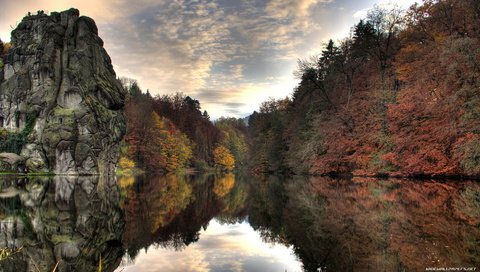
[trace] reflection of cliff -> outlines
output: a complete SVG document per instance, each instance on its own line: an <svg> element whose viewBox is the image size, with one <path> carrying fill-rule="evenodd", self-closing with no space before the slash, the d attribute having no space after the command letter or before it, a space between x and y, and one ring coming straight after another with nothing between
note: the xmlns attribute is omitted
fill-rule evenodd
<svg viewBox="0 0 480 272"><path fill-rule="evenodd" d="M3 188L0 201L0 211L1 215L0 224L0 247L21 248L21 250L10 259L0 262L1 271L51 271L58 264L57 271L96 271L101 258L102 266L104 271L113 271L118 265L123 254L121 239L124 228L123 215L118 205L119 201L119 191L114 180L109 181L91 177L56 177L52 178L13 180L2 180L1 184Z"/></svg>
<svg viewBox="0 0 480 272"><path fill-rule="evenodd" d="M244 190L240 190L235 182L235 178L232 174L224 176L206 176L190 177L171 175L159 177L138 177L135 182L120 179L120 184L124 184L127 195L125 205L127 227L124 237L124 242L131 257L135 257L140 249L148 248L151 244L180 249L198 240L201 227L206 228L210 220L216 216L224 216L229 219L231 214L238 214L246 199Z"/></svg>
<svg viewBox="0 0 480 272"><path fill-rule="evenodd" d="M252 224L258 229L264 230L264 237L293 245L296 253L303 262L306 271L316 271L321 267L337 271L372 271L423 270L427 267L440 267L471 266L480 263L480 231L479 227L480 187L477 183L461 182L446 182L414 181L390 179L386 181L370 179L338 180L327 178L314 178L308 182L296 180L290 183L283 189L286 197L282 204L268 199L278 194L281 200L281 186L275 186L275 180L263 184L270 189L264 192L260 190L254 199L253 209L250 214Z"/></svg>

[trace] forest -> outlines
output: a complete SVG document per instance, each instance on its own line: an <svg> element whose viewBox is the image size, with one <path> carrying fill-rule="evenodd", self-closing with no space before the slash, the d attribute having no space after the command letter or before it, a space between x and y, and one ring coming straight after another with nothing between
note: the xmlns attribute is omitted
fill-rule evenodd
<svg viewBox="0 0 480 272"><path fill-rule="evenodd" d="M360 21L352 28L351 36L336 42L331 40L325 45L321 55L300 61L296 74L301 81L291 96L280 100L272 99L263 103L259 110L251 115L249 129L251 134L254 164L256 172L306 173L320 175L396 176L434 177L461 176L479 177L480 173L480 89L480 2L475 0L457 1L453 0L439 1L427 0L421 5L413 5L406 12L396 7L389 9L377 6L368 12L366 19Z"/></svg>
<svg viewBox="0 0 480 272"><path fill-rule="evenodd" d="M241 119L223 118L212 122L207 112L201 111L200 102L181 93L152 97L149 92L143 93L134 80L123 79L123 84L130 94L126 109L128 123L120 164L121 169L141 168L150 171L170 172L185 168L230 170L245 168L257 173L375 176L448 177L459 176L479 177L480 173L480 100L479 86L480 66L480 3L474 0L460 1L440 1L428 0L405 11L397 7L387 8L376 6L368 12L368 16L352 27L351 36L339 41L329 40L321 54L299 62L295 74L300 81L290 97L279 99L272 98L262 103L259 110L250 115L248 124Z"/></svg>
<svg viewBox="0 0 480 272"><path fill-rule="evenodd" d="M200 102L181 93L152 97L147 90L144 94L135 80L127 79L122 79L123 84L129 95L126 105L127 131L122 147L119 165L121 172L133 172L140 170L151 172L176 172L188 169L195 169L199 171L231 171L245 164L248 155L247 140L247 126L242 120L233 118L221 118L212 123L207 111L201 111Z"/></svg>

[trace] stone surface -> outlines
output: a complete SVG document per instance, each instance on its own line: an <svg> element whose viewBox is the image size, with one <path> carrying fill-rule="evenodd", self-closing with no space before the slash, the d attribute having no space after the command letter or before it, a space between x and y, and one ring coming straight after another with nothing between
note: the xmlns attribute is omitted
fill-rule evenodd
<svg viewBox="0 0 480 272"><path fill-rule="evenodd" d="M123 108L126 94L116 76L110 59L103 47L103 42L98 36L97 27L92 19L79 15L79 10L72 9L59 13L53 13L49 16L42 13L24 18L12 34L12 47L5 60L5 65L0 77L0 116L3 120L3 128L12 133L27 133L20 153L26 160L27 167L32 171L49 171L61 174L102 174L113 173L118 159L119 144L125 132L126 124Z"/></svg>
<svg viewBox="0 0 480 272"><path fill-rule="evenodd" d="M21 166L23 167L25 160L23 157L13 153L0 153L0 171L5 172L13 172L17 171L18 167Z"/></svg>

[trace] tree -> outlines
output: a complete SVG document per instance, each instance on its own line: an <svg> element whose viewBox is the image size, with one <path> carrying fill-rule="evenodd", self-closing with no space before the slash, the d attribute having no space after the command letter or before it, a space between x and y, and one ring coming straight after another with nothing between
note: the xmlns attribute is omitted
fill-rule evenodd
<svg viewBox="0 0 480 272"><path fill-rule="evenodd" d="M319 59L317 67L319 75L319 79L325 81L328 75L336 72L339 68L339 57L342 55L339 49L331 39L330 39L322 53L321 57Z"/></svg>
<svg viewBox="0 0 480 272"><path fill-rule="evenodd" d="M205 109L202 115L204 119L205 117L206 120L210 120L210 117L207 111Z"/></svg>
<svg viewBox="0 0 480 272"><path fill-rule="evenodd" d="M480 2L473 0L426 0L423 5L412 5L405 18L400 8L386 9L378 6L369 12L367 19L359 22L353 29L352 37L343 40L338 47L330 39L319 57L315 56L305 61L300 61L296 74L301 81L294 91L291 100L284 109L270 100L262 104L260 111L251 115L249 127L253 153L252 160L260 171L303 170L294 166L300 164L307 167L310 173L327 174L347 172L360 175L384 174L409 175L479 175L478 161L480 132L480 99L478 93L480 86Z"/></svg>
<svg viewBox="0 0 480 272"><path fill-rule="evenodd" d="M125 145L122 149L122 156L121 161L125 167L128 161L133 161L140 168L153 172L173 172L185 167L188 165L192 156L192 144L186 135L176 128L174 124L166 118L159 115L154 109L156 107L155 102L148 94L143 94L135 81L128 80L124 80L130 87L127 89L130 95L126 105L127 125L127 133L125 137Z"/></svg>
<svg viewBox="0 0 480 272"><path fill-rule="evenodd" d="M214 151L214 157L215 165L218 169L222 170L231 171L234 169L235 165L235 160L232 154L231 153L226 147L222 146L218 146Z"/></svg>
<svg viewBox="0 0 480 272"><path fill-rule="evenodd" d="M368 57L373 49L374 45L375 35L375 31L372 25L369 21L360 20L360 22L356 25L355 25L353 33L352 54L357 57Z"/></svg>
<svg viewBox="0 0 480 272"><path fill-rule="evenodd" d="M181 93L177 93L173 95L156 96L152 101L154 110L161 116L168 118L181 132L185 133L193 144L193 154L194 160L200 164L205 164L205 162L213 167L213 150L221 140L221 131L213 125L209 118L208 114L205 110L202 114L201 109L200 102L192 98Z"/></svg>
<svg viewBox="0 0 480 272"><path fill-rule="evenodd" d="M135 168L135 163L134 161L129 159L125 157L121 157L119 161L119 167L123 170L129 170Z"/></svg>
<svg viewBox="0 0 480 272"><path fill-rule="evenodd" d="M0 57L3 57L4 49L4 44L2 40L0 38Z"/></svg>
<svg viewBox="0 0 480 272"><path fill-rule="evenodd" d="M373 47L370 53L378 60L382 78L382 82L384 81L385 73L390 64L390 62L397 46L396 39L397 35L402 28L404 22L403 11L399 6L395 6L388 10L377 5L373 9L368 12L367 16L368 24L367 23L369 39L373 38ZM371 33L372 29L374 33Z"/></svg>
<svg viewBox="0 0 480 272"><path fill-rule="evenodd" d="M225 197L231 191L235 184L235 175L232 173L227 173L222 176L220 176L215 179L214 184L213 191L216 196L220 198Z"/></svg>
<svg viewBox="0 0 480 272"><path fill-rule="evenodd" d="M244 120L233 118L224 118L222 117L215 122L215 126L222 131L222 137L221 144L227 148L231 152L235 159L235 164L237 168L246 165L249 151L247 141L247 131L248 129L243 121Z"/></svg>

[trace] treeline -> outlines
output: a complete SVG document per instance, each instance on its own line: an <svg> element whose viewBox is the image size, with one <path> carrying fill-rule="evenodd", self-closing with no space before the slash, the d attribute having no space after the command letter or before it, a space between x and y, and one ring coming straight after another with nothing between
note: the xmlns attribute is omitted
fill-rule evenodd
<svg viewBox="0 0 480 272"><path fill-rule="evenodd" d="M173 172L187 168L194 168L198 170L211 170L230 171L245 163L247 151L246 134L247 128L240 120L220 118L214 125L206 111L202 112L199 101L179 93L152 97L147 90L145 94L139 87L135 80L122 79L122 83L129 94L125 109L127 120L127 133L124 139L119 166L121 171L129 171L133 169L139 169L151 172Z"/></svg>
<svg viewBox="0 0 480 272"><path fill-rule="evenodd" d="M258 112L254 112L250 119L253 159L258 172L286 172L322 174L335 174L421 176L480 176L480 170L480 34L480 0L427 0L421 5L414 5L405 12L398 8L387 9L377 6L368 13L367 18L354 26L350 37L338 42L328 41L321 55L299 63L297 75L301 81L289 99L265 101Z"/></svg>

